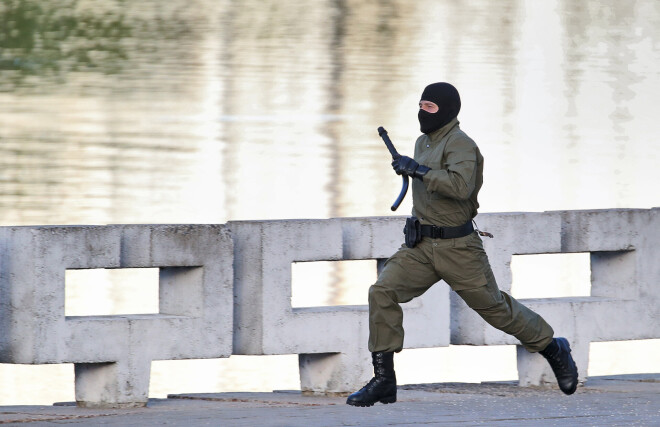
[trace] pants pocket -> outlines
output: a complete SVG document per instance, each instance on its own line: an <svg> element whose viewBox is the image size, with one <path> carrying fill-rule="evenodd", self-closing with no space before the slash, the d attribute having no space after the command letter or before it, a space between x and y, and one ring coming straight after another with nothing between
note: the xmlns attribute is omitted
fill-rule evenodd
<svg viewBox="0 0 660 427"><path fill-rule="evenodd" d="M492 308L502 303L503 299L500 290L488 284L476 288L460 290L456 292L466 303L471 308L475 310L483 310Z"/></svg>

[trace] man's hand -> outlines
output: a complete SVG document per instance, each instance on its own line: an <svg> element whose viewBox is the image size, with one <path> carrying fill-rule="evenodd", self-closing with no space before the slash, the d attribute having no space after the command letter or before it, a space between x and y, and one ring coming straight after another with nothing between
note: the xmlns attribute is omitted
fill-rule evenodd
<svg viewBox="0 0 660 427"><path fill-rule="evenodd" d="M398 175L405 175L422 180L424 175L431 169L426 166L422 165L418 163L413 159L407 156L402 156L398 158L393 160L392 165L393 168Z"/></svg>

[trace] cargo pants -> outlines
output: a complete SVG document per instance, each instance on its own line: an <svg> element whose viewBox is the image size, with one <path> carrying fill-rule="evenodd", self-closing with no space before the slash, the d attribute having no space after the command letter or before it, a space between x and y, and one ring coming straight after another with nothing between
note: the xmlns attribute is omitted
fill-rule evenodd
<svg viewBox="0 0 660 427"><path fill-rule="evenodd" d="M467 236L453 239L434 239L425 237L413 248L402 247L385 262L376 282L369 290L369 351L397 352L402 349L404 340L403 313L399 304L407 302L421 295L434 284L442 279L474 310L487 322L494 327L516 337L529 352L540 352L551 342L554 332L550 325L540 316L498 288L480 237L476 231Z"/></svg>

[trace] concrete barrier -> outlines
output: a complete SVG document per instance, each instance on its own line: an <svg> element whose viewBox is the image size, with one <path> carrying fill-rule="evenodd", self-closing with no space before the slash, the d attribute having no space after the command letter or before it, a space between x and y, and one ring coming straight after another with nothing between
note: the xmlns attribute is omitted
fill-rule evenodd
<svg viewBox="0 0 660 427"><path fill-rule="evenodd" d="M232 241L224 226L197 225L193 226L141 225L125 226L0 227L0 362L26 364L73 363L75 367L75 394L79 406L116 407L143 406L147 403L151 360L228 357L231 353L232 317ZM159 267L159 314L104 316L65 316L65 270L70 269L122 268L148 268Z"/></svg>
<svg viewBox="0 0 660 427"><path fill-rule="evenodd" d="M591 283L590 296L534 299L521 299L523 303L539 313L554 327L556 335L565 336L570 340L581 381L586 381L589 358L589 346L591 342L651 339L660 337L660 292L657 285L660 275L659 250L657 244L660 238L660 208L647 210L629 209L492 214L478 215L479 226L495 234L496 239L485 239L484 244L500 288L510 292L512 277L510 267L512 256L527 254L590 253ZM488 345L519 344L516 339L488 326L453 293L452 298L452 344ZM519 385L555 384L554 375L541 355L529 353L518 346L518 363Z"/></svg>
<svg viewBox="0 0 660 427"><path fill-rule="evenodd" d="M343 393L363 385L372 375L370 355L366 348L368 333L368 309L367 305L302 308L291 308L291 263L299 261L314 261L386 259L401 245L401 236L405 219L401 217L343 219L233 222L228 223L234 239L235 303L234 353L251 355L268 354L299 354L301 389L306 392ZM449 295L447 287L435 286L420 298L404 306L404 326L410 332L406 335L405 348L414 348L448 346L449 342Z"/></svg>
<svg viewBox="0 0 660 427"><path fill-rule="evenodd" d="M367 348L367 305L293 308L291 304L291 266L293 262L374 259L380 264L401 246L404 216L316 220L242 221L219 225L135 225L107 226L0 227L0 363L75 363L76 399L81 406L144 406L148 396L149 370L151 360L227 357L231 354L263 355L278 354L299 354L301 389L315 393L352 392L371 377ZM656 242L660 241L660 208L645 209L486 214L478 216L479 225L497 236L484 241L499 287L508 292L511 287L511 260L514 255L588 252L591 264L591 290L589 296L521 300L549 320L557 334L570 338L582 381L586 378L590 342L660 338L660 293L657 288L660 266ZM107 316L64 316L64 274L66 269L135 268L160 268L159 314ZM489 326L444 286L435 286L418 299L404 305L405 348L459 345L489 345L518 344L513 338ZM521 386L556 382L543 357L518 349L518 372Z"/></svg>
<svg viewBox="0 0 660 427"><path fill-rule="evenodd" d="M263 221L229 223L235 243L235 311L234 352L238 354L300 354L301 387L304 391L325 392L344 392L357 389L371 374L366 351L367 319L365 306L292 309L290 264L296 261L368 259L385 259L398 248L402 240L403 217L351 218L323 220ZM660 237L660 209L632 209L527 213L500 213L479 215L478 221L481 228L493 232L497 238L483 240L501 290L511 292L511 260L514 255L535 254L590 253L591 283L590 296L576 297L521 299L523 303L544 316L554 328L557 336L566 336L571 342L581 381L587 380L590 342L660 338L660 294L656 286L660 271L655 243ZM417 302L421 305L404 308L405 348L446 346L448 342L444 339L446 286L435 286ZM450 344L459 345L519 345L516 339L488 325L452 291L451 298ZM531 354L519 346L517 351L519 384L523 386L557 383L547 361L537 354Z"/></svg>

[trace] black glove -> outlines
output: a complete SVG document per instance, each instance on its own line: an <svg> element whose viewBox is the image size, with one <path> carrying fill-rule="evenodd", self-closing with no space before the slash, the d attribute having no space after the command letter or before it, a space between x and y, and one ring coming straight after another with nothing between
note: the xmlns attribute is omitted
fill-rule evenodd
<svg viewBox="0 0 660 427"><path fill-rule="evenodd" d="M407 156L402 156L398 158L393 160L392 165L393 168L398 175L404 174L405 175L422 180L424 175L431 169L427 166L421 165L411 158Z"/></svg>

